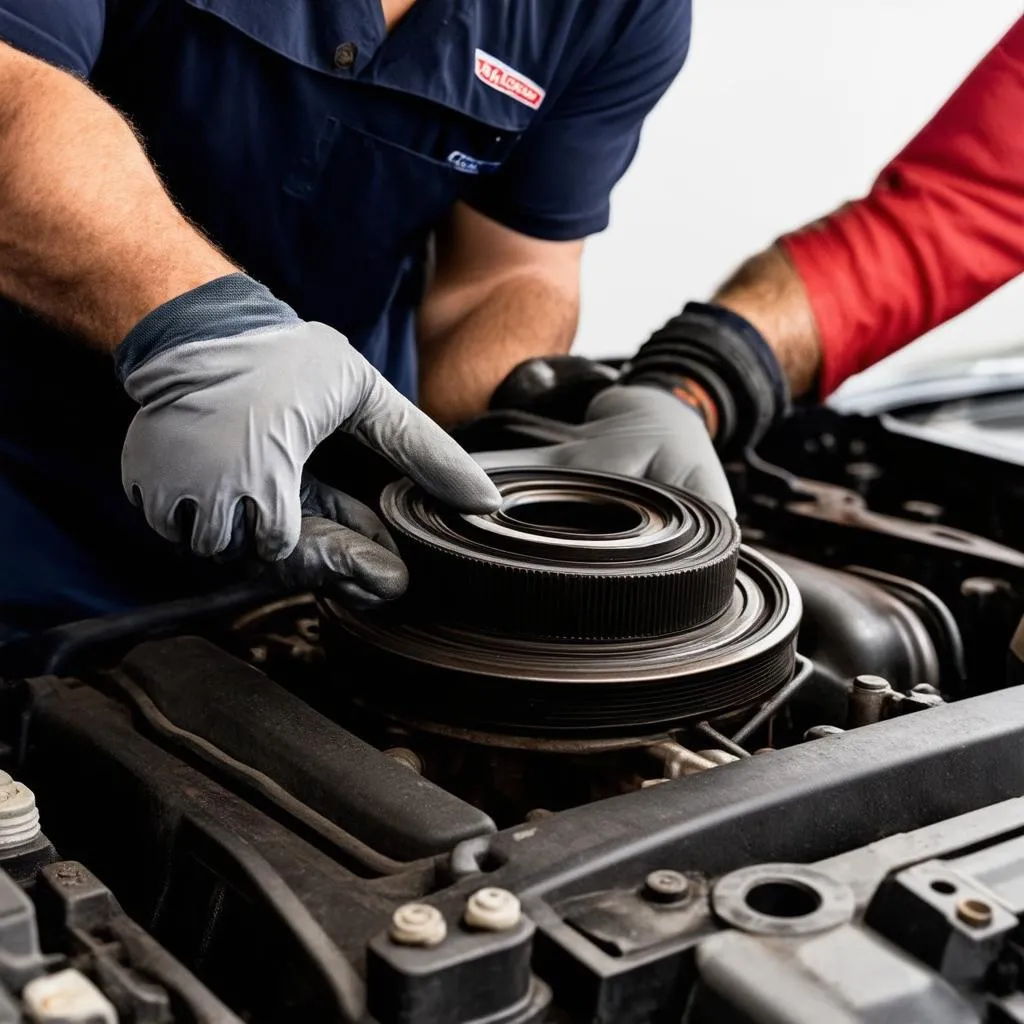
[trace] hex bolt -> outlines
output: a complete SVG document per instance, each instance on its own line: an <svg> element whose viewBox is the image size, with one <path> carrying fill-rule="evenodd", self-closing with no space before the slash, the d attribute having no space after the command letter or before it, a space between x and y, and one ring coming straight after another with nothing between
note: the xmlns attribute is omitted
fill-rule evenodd
<svg viewBox="0 0 1024 1024"><path fill-rule="evenodd" d="M690 888L689 879L681 873L673 870L663 869L651 872L646 876L643 893L644 897L653 902L666 903L673 903L680 902L688 896Z"/></svg>
<svg viewBox="0 0 1024 1024"><path fill-rule="evenodd" d="M805 741L810 741L824 738L830 736L843 734L845 730L837 726L826 724L809 727L802 736Z"/></svg>
<svg viewBox="0 0 1024 1024"><path fill-rule="evenodd" d="M399 945L429 947L438 945L445 939L447 932L446 922L440 911L431 905L420 903L408 903L397 908L393 914L389 934L392 941Z"/></svg>
<svg viewBox="0 0 1024 1024"><path fill-rule="evenodd" d="M993 910L990 904L977 898L966 898L960 900L956 905L956 915L963 922L973 928L984 928L991 924L993 919Z"/></svg>
<svg viewBox="0 0 1024 1024"><path fill-rule="evenodd" d="M509 891L495 887L488 887L479 890L468 898L464 918L465 924L471 928L496 932L507 931L517 926L521 919L521 905L517 897Z"/></svg>
<svg viewBox="0 0 1024 1024"><path fill-rule="evenodd" d="M9 851L33 841L40 835L41 829L39 816L34 795L30 789L15 781L8 773L0 771L0 850Z"/></svg>
<svg viewBox="0 0 1024 1024"><path fill-rule="evenodd" d="M885 706L893 692L889 682L882 677L874 675L859 675L854 679L848 701L848 727L853 728L876 723L882 719Z"/></svg>

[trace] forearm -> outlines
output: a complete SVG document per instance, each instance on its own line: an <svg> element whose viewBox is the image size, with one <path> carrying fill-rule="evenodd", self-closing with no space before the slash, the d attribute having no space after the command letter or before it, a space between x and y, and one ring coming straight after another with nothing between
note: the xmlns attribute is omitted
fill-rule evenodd
<svg viewBox="0 0 1024 1024"><path fill-rule="evenodd" d="M773 246L748 260L718 289L713 301L742 316L757 328L777 357L794 396L801 396L814 386L821 362L820 338L814 314L802 280L780 246Z"/></svg>
<svg viewBox="0 0 1024 1024"><path fill-rule="evenodd" d="M111 350L144 315L171 298L235 269L174 207L129 125L106 103L75 78L0 43L0 293L101 349Z"/></svg>
<svg viewBox="0 0 1024 1024"><path fill-rule="evenodd" d="M570 348L576 332L579 310L578 294L531 272L525 271L500 281L467 305L459 295L442 288L429 295L421 312L419 328L420 348L420 405L439 423L449 425L467 420L485 410L491 394L511 370L520 363L533 357L563 354Z"/></svg>

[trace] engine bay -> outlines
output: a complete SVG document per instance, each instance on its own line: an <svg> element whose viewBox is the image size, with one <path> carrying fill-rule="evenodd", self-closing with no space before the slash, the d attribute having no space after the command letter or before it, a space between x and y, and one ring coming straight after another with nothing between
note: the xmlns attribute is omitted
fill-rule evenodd
<svg viewBox="0 0 1024 1024"><path fill-rule="evenodd" d="M0 978L0 1020L329 1022L612 1021L1021 1021L1017 835L1024 821L1024 638L1015 635L1024 610L1024 469L995 455L961 449L893 419L818 409L799 410L730 474L740 510L739 528L708 502L639 481L577 472L495 472L507 502L496 517L446 516L403 482L367 474L413 573L411 594L386 614L353 612L322 596L273 597L253 587L61 628L1 651L0 814ZM476 452L545 442L558 425L508 410L469 424L458 438ZM94 1014L47 1018L40 983Z"/></svg>

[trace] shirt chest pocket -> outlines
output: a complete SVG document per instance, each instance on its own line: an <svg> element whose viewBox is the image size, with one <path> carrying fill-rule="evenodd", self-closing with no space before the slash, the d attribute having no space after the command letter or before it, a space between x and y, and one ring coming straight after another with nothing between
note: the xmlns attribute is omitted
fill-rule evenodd
<svg viewBox="0 0 1024 1024"><path fill-rule="evenodd" d="M323 108L321 127L285 183L286 192L301 200L315 198L323 187L335 188L343 182L350 187L362 186L381 198L392 176L396 176L391 186L404 189L393 197L412 207L438 189L451 203L469 180L499 171L524 131L485 121L412 94L353 82L339 85ZM418 182L421 196L404 190ZM372 152L372 167L365 164Z"/></svg>

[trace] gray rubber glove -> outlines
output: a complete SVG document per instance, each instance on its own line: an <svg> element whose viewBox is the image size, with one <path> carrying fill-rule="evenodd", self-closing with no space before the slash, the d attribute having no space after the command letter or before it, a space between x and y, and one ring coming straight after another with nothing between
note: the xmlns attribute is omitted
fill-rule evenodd
<svg viewBox="0 0 1024 1024"><path fill-rule="evenodd" d="M735 517L736 508L726 477L702 417L695 409L664 389L639 385L611 386L597 395L588 405L584 424L567 428L575 435L572 440L544 447L482 453L476 457L484 467L539 465L591 469L652 480L695 492L714 501Z"/></svg>
<svg viewBox="0 0 1024 1024"><path fill-rule="evenodd" d="M129 498L142 506L149 525L169 541L186 541L196 555L213 556L228 550L241 522L248 522L259 557L271 561L286 559L296 548L302 526L300 491L304 464L318 443L338 428L354 434L441 500L465 511L487 512L501 504L498 492L481 469L448 434L397 392L338 332L323 324L305 322L264 287L238 273L211 282L158 308L135 327L115 353L116 369L127 391L141 406L128 431L122 455L122 481ZM371 525L352 503L338 508L339 522L372 540L380 522ZM370 564L362 560L351 576L364 588ZM182 536L185 521L191 524L190 537Z"/></svg>

